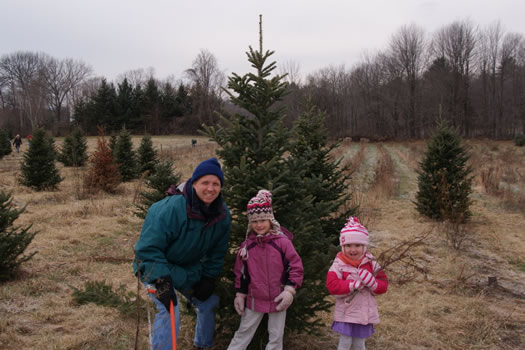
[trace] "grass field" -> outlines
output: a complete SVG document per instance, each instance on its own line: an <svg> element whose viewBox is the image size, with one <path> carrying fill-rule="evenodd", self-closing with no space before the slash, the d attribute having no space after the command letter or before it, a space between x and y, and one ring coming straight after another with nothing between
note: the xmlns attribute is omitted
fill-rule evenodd
<svg viewBox="0 0 525 350"><path fill-rule="evenodd" d="M353 181L349 188L361 209L360 217L369 229L372 243L371 250L376 256L404 241L426 233L424 242L408 252L411 264L392 264L386 269L391 281L388 293L378 297L381 322L367 344L367 349L524 349L525 342L525 148L517 148L511 142L474 140L467 142L475 175L471 224L466 229L467 238L461 250L452 249L444 234L451 228L421 217L414 208L413 202L417 188L417 165L425 150L425 142L387 143L343 143L334 155L353 167ZM87 281L104 281L116 288L122 286L130 291L137 291L137 283L131 271L134 245L140 232L142 221L133 215L134 203L143 187L141 180L121 184L116 195L100 194L91 198L83 194L81 188L83 169L64 168L59 165L64 180L55 192L35 192L17 183L22 154L10 154L0 161L0 190L12 192L16 206L28 208L17 221L17 225L33 224L33 230L39 231L27 252L38 251L34 258L23 265L18 279L0 285L0 349L134 349L136 336L136 320L120 313L116 309L93 304L77 305L72 298L73 288L82 289ZM153 142L162 157L172 159L184 179L190 176L193 169L200 161L215 155L216 145L199 136L196 148L191 148L191 137L154 137ZM337 337L330 329L331 314L319 314L327 327L321 336L289 334L284 349L336 349ZM183 320L179 349L191 349L192 325L189 318ZM148 349L147 321L143 319L139 331L139 349ZM497 285L488 285L488 277L497 277ZM90 149L94 148L96 138L89 138ZM217 344L216 349L226 349L226 344ZM140 142L140 137L134 137L135 148Z"/></svg>

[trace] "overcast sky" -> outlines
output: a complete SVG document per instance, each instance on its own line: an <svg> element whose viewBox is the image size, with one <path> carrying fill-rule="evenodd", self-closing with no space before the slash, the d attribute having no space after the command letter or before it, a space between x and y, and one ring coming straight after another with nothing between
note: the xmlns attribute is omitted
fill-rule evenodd
<svg viewBox="0 0 525 350"><path fill-rule="evenodd" d="M428 35L456 20L470 20L473 24L485 27L499 20L506 31L525 33L525 0L268 0L262 1L246 0L0 0L0 56L18 51L44 52L54 57L79 59L92 66L96 76L104 76L111 80L129 70L153 67L157 78L163 79L171 75L179 79L202 48L216 55L220 69L228 75L233 71L241 75L251 70L245 55L249 45L258 48L259 14L263 15L264 49L276 50L274 58L278 63L292 61L299 64L303 76L330 65L344 65L349 68L361 61L364 52L373 53L386 48L391 35L403 25L414 23L424 28Z"/></svg>

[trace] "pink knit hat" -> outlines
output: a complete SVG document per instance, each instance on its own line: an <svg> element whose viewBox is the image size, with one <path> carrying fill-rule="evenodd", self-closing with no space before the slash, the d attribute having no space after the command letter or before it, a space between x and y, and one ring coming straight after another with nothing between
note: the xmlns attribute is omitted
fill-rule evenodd
<svg viewBox="0 0 525 350"><path fill-rule="evenodd" d="M358 217L349 217L344 227L340 232L340 245L342 246L346 244L362 244L368 247L369 241L369 237L368 230L364 226L360 224Z"/></svg>

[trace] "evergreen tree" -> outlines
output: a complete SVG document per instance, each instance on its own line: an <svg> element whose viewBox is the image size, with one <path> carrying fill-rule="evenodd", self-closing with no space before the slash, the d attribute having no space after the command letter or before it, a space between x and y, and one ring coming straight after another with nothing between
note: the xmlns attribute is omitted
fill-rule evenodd
<svg viewBox="0 0 525 350"><path fill-rule="evenodd" d="M115 161L119 168L120 175L123 182L129 181L137 177L138 173L138 169L136 160L136 156L134 152L130 133L124 127L120 133L117 139L115 146L113 150L113 154Z"/></svg>
<svg viewBox="0 0 525 350"><path fill-rule="evenodd" d="M192 107L192 99L184 85L181 83L178 88L177 91L176 97L177 107L177 111L176 116L181 116L191 114L193 110Z"/></svg>
<svg viewBox="0 0 525 350"><path fill-rule="evenodd" d="M57 154L55 147L53 138L47 135L43 129L39 128L33 133L33 137L28 149L24 154L24 158L21 167L22 178L20 182L24 185L33 188L38 191L46 189L55 189L58 184L64 179L60 177L59 172L55 165L55 161Z"/></svg>
<svg viewBox="0 0 525 350"><path fill-rule="evenodd" d="M145 135L142 139L139 147L137 151L138 161L138 165L140 169L141 174L146 172L153 173L155 166L158 162L157 155L157 151L153 147L152 139L150 135Z"/></svg>
<svg viewBox="0 0 525 350"><path fill-rule="evenodd" d="M1 159L6 155L10 154L12 151L11 142L9 138L8 132L3 129L0 129L0 159Z"/></svg>
<svg viewBox="0 0 525 350"><path fill-rule="evenodd" d="M108 84L104 78L95 95L92 99L93 106L90 110L92 114L90 119L92 120L90 125L91 129L95 131L95 127L100 126L104 126L111 131L115 131L119 130L120 126L116 117L116 93L114 85L111 83Z"/></svg>
<svg viewBox="0 0 525 350"><path fill-rule="evenodd" d="M109 143L109 147L112 153L113 154L114 154L116 147L118 136L116 133L112 133L110 137Z"/></svg>
<svg viewBox="0 0 525 350"><path fill-rule="evenodd" d="M99 136L97 140L97 149L90 155L88 169L84 178L84 187L88 193L95 193L101 190L110 193L115 193L120 181L120 175L118 167L114 160L107 141L104 137L104 129L99 127Z"/></svg>
<svg viewBox="0 0 525 350"><path fill-rule="evenodd" d="M230 237L230 253L225 260L225 275L218 289L222 294L223 306L219 311L221 334L227 334L228 330L235 330L238 323L238 317L232 307L232 302L235 291L233 285L233 263L239 246L245 238L247 223L247 219L244 214L248 200L264 187L272 192L274 213L278 221L295 235L293 242L306 267L303 287L299 289L293 305L287 312L287 328L302 332L311 332L324 324L316 317L316 312L329 309L331 305L325 298L328 294L323 281L333 255L331 249L334 245L321 233L321 221L315 210L314 199L306 185L307 175L302 163L303 159L287 156L292 149L290 130L284 127L285 110L276 106L276 102L280 101L286 92L287 85L282 76L277 75L271 76L276 67L276 62L266 63L274 51L263 52L261 39L261 47L257 52L250 47L247 53L248 60L257 73L249 73L242 76L233 73L229 79L227 92L232 103L246 111L245 114L226 115L221 117L222 122L216 127L204 126L205 133L222 147L217 152L222 160L226 179L223 190L224 196L232 213L233 222ZM258 348L266 341L266 327L260 327L252 345Z"/></svg>
<svg viewBox="0 0 525 350"><path fill-rule="evenodd" d="M8 280L14 277L20 264L31 259L36 252L26 255L22 255L37 233L38 232L28 232L32 225L29 225L23 228L19 226L13 226L14 222L26 208L18 209L13 208L11 193L7 194L0 190L0 281Z"/></svg>
<svg viewBox="0 0 525 350"><path fill-rule="evenodd" d="M147 82L144 91L144 101L142 106L144 126L147 131L156 134L160 134L160 123L161 111L160 106L161 96L158 87L158 83L154 78L150 78Z"/></svg>
<svg viewBox="0 0 525 350"><path fill-rule="evenodd" d="M117 86L116 105L116 116L113 130L118 130L124 125L126 125L132 129L135 127L136 118L133 114L133 88L128 82L127 78L123 78L125 79Z"/></svg>
<svg viewBox="0 0 525 350"><path fill-rule="evenodd" d="M444 122L440 122L435 133L428 143L426 152L418 170L418 190L415 203L417 211L430 218L438 220L449 220L455 223L462 223L468 220L471 215L470 209L471 201L469 197L472 191L472 170L467 164L469 156L458 135L449 127Z"/></svg>
<svg viewBox="0 0 525 350"><path fill-rule="evenodd" d="M87 141L81 129L77 127L72 133L65 138L61 151L58 156L58 160L64 164L64 166L77 167L82 166L86 164L88 158L87 153Z"/></svg>
<svg viewBox="0 0 525 350"><path fill-rule="evenodd" d="M173 172L173 162L169 160L157 162L154 167L154 171L147 176L145 180L145 185L152 191L144 191L140 193L140 203L136 205L137 210L134 214L141 218L145 218L147 212L152 204L164 198L171 185L177 185L180 180L180 175Z"/></svg>
<svg viewBox="0 0 525 350"><path fill-rule="evenodd" d="M339 143L328 143L328 133L325 127L325 114L318 110L309 99L305 110L296 121L293 130L293 145L291 156L297 158L305 169L306 177L304 178L305 184L314 198L315 211L321 219L322 232L331 238L335 245L339 245L339 232L349 216L355 214L356 208L347 206L352 197L347 188L351 177L347 166L341 167L342 158L334 161L331 156L331 152L339 146Z"/></svg>

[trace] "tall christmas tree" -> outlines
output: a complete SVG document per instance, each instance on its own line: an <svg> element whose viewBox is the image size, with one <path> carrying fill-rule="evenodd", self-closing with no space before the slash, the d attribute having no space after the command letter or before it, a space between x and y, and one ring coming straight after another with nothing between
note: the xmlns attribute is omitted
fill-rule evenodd
<svg viewBox="0 0 525 350"><path fill-rule="evenodd" d="M0 191L0 281L7 280L14 277L19 266L24 262L30 259L36 252L26 255L22 255L37 233L37 232L30 232L31 224L23 228L17 226L13 226L14 222L25 209L25 207L21 209L13 208L11 195Z"/></svg>
<svg viewBox="0 0 525 350"><path fill-rule="evenodd" d="M472 171L468 164L469 156L458 135L443 122L438 125L435 133L428 143L426 152L418 170L418 191L416 195L416 209L422 214L430 218L438 220L449 220L455 223L462 223L468 220L471 215L470 207L471 203L470 195L472 191Z"/></svg>
<svg viewBox="0 0 525 350"><path fill-rule="evenodd" d="M38 191L46 189L55 189L59 183L63 180L60 176L59 172L55 165L55 161L57 154L55 147L53 138L47 134L42 128L37 128L33 134L32 141L27 151L25 152L23 161L21 165L21 172L22 174L21 183L26 186L31 187Z"/></svg>
<svg viewBox="0 0 525 350"><path fill-rule="evenodd" d="M222 279L218 289L224 302L218 312L220 318L218 334L229 337L228 331L234 331L238 325L239 319L232 306L235 292L233 285L233 264L238 247L245 239L247 220L245 213L247 201L263 188L270 190L273 194L273 208L276 219L295 235L293 242L303 261L308 268L305 272L303 287L299 289L293 305L287 312L287 327L300 332L309 332L322 325L315 312L328 309L331 305L325 299L327 293L323 280L332 256L326 252L333 246L321 231L321 218L317 215L313 197L307 188L306 171L301 163L305 159L289 156L292 150L291 133L284 125L285 110L275 105L286 94L287 86L283 76L273 75L276 68L276 62L267 63L274 51L263 52L261 34L259 51L249 47L247 54L248 60L257 72L240 76L234 73L229 79L227 92L232 103L243 109L246 113L222 116L218 127L204 127L205 133L220 145L221 149L217 152L222 161L225 175L224 197L232 213L233 219L230 242L231 250L225 261L225 278ZM264 336L256 337L252 342L252 347L259 347L268 339ZM265 332L265 327L261 326L258 330Z"/></svg>

